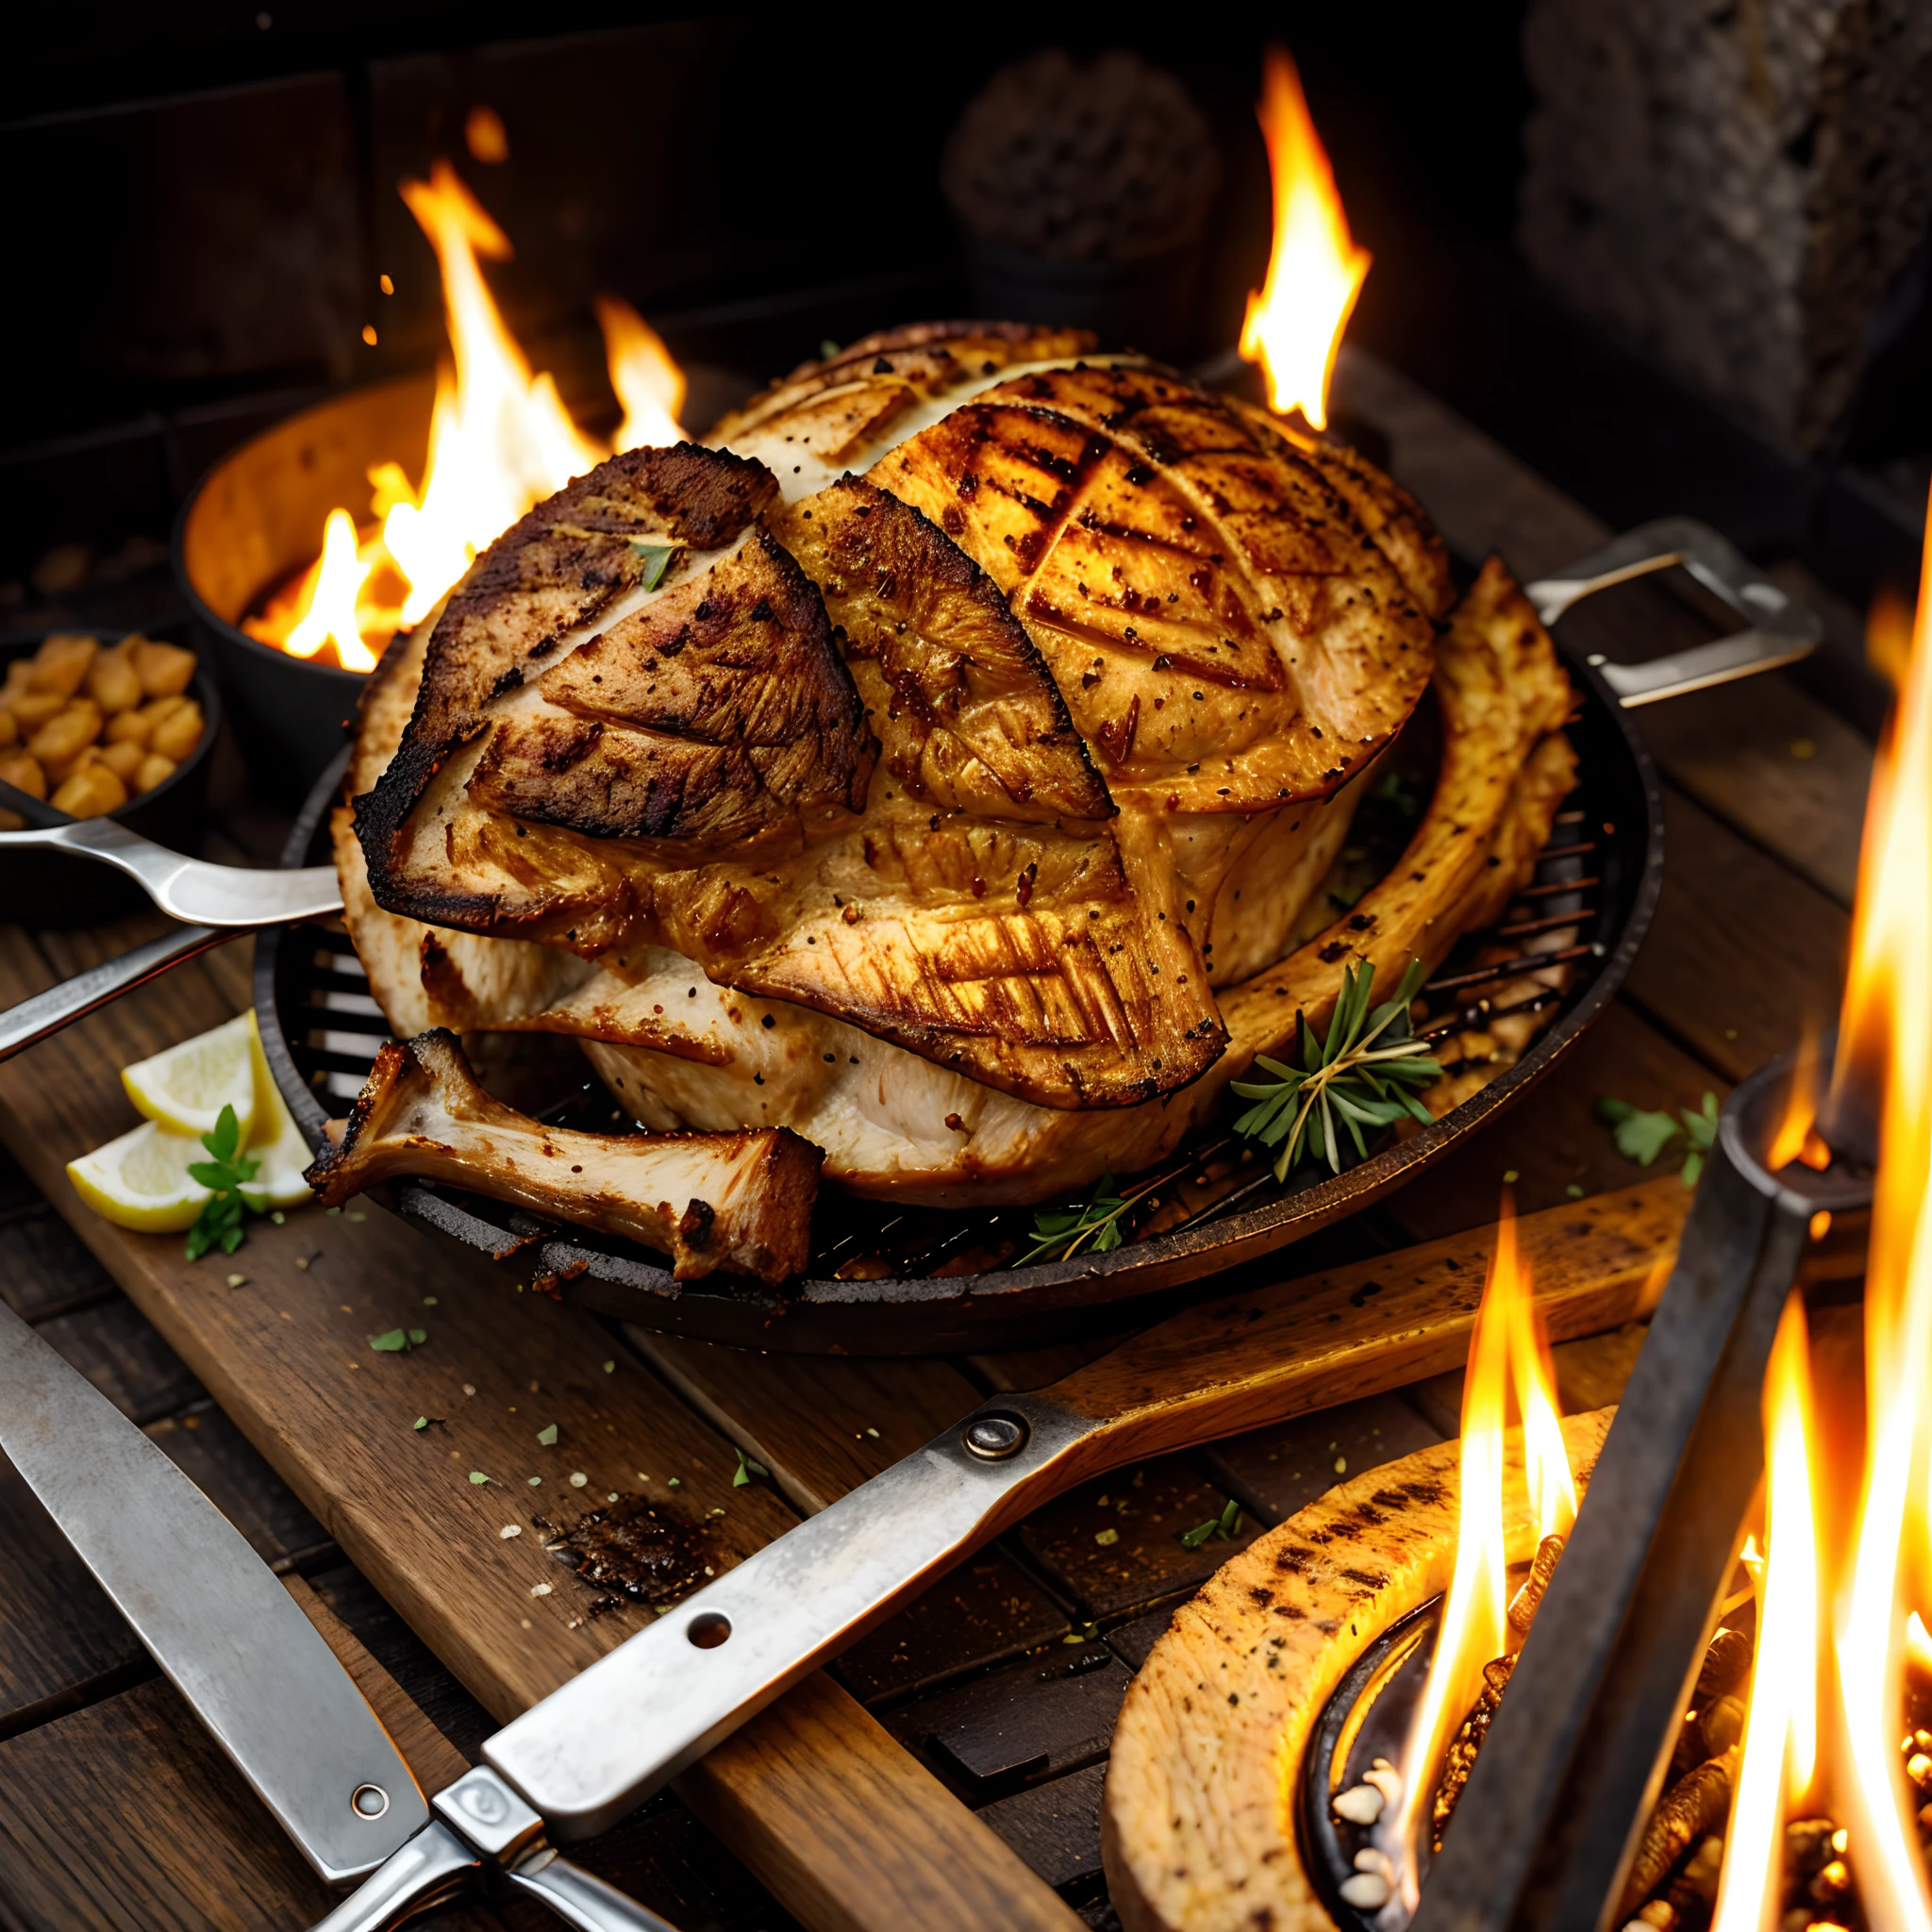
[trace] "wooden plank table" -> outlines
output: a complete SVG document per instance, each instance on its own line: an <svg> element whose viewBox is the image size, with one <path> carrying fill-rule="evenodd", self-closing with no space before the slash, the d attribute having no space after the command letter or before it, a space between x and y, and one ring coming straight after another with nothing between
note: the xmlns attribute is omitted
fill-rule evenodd
<svg viewBox="0 0 1932 1932"><path fill-rule="evenodd" d="M129 1124L115 1068L236 1012L247 998L245 941L205 958L0 1070L0 1131L18 1166L0 1181L0 1291L182 1463L275 1565L357 1674L426 1784L447 1776L492 1727L638 1626L647 1607L608 1607L543 1551L546 1532L608 1495L659 1493L705 1526L707 1563L722 1568L914 1447L994 1389L1041 1386L1109 1344L887 1363L750 1355L622 1328L476 1273L372 1208L257 1224L238 1256L185 1266L176 1241L125 1236L82 1209L59 1165ZM1439 1439L1455 1428L1454 1349L1424 1366L1453 1372L1085 1485L1048 1506L720 1749L586 1858L686 1928L1061 1927L1112 1924L1097 1864L1098 1785L1114 1709L1169 1609L1229 1552L1184 1549L1175 1534L1238 1500L1251 1527L1277 1521L1349 1471ZM1669 857L1661 912L1624 993L1559 1072L1482 1137L1378 1210L1271 1263L1274 1278L1351 1265L1430 1239L1476 1277L1505 1175L1528 1211L1641 1182L1592 1116L1601 1094L1673 1107L1723 1091L1834 1006L1871 747L1790 681L1774 675L1643 714L1667 781ZM0 1476L0 1925L54 1928L296 1926L325 1908L321 1890L16 1482ZM1389 435L1395 469L1468 557L1497 546L1525 577L1596 546L1604 527L1397 374L1351 354L1341 401ZM1645 657L1707 632L1665 591L1638 585L1567 620L1610 657ZM0 1002L10 1002L142 937L139 920L108 932L0 932ZM1566 1408L1614 1400L1641 1332L1629 1327L1557 1351ZM261 859L275 829L229 797L210 849ZM452 1927L533 1924L524 1907L474 1901L427 1922ZM1603 1211L1659 1214L1678 1184L1664 1178ZM397 1324L428 1330L420 1350L377 1356L367 1338ZM771 1470L768 1481L733 1486L739 1447Z"/></svg>

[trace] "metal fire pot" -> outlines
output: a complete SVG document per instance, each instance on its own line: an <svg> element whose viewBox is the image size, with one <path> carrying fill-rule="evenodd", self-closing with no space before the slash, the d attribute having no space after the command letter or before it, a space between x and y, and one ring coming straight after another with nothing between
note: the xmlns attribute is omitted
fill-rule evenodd
<svg viewBox="0 0 1932 1932"><path fill-rule="evenodd" d="M1762 1465L1760 1397L1768 1353L1789 1292L1809 1268L1814 1216L1829 1212L1841 1272L1857 1273L1874 1177L1867 1166L1838 1161L1821 1173L1798 1164L1772 1173L1763 1161L1793 1078L1794 1056L1752 1075L1726 1103L1674 1266L1564 1552L1422 1893L1413 1932L1507 1932L1514 1927L1600 1928L1615 1906L1645 1822L1660 1790L1678 1720L1690 1692Z"/></svg>

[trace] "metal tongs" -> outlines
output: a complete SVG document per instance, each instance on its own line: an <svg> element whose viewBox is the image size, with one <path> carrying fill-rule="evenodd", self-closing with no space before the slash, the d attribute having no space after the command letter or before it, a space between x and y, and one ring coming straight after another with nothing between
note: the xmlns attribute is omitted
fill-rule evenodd
<svg viewBox="0 0 1932 1932"><path fill-rule="evenodd" d="M152 842L108 818L102 818L0 834L0 849L50 848L98 859L138 879L158 908L185 925L0 1013L0 1061L191 958L241 932L339 913L343 902L334 867L274 870L234 868L191 858ZM1615 665L1597 654L1587 660L1612 698L1624 708L1646 705L1791 663L1807 656L1823 636L1818 615L1766 578L1716 530L1693 519L1674 516L1640 525L1551 576L1526 584L1525 592L1544 625L1552 625L1582 598L1676 565L1746 620L1747 628L1693 648L1634 665Z"/></svg>

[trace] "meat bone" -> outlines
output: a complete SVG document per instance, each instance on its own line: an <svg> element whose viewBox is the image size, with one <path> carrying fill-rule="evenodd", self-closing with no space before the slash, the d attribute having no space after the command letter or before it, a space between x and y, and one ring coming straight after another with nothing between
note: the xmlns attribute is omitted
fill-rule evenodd
<svg viewBox="0 0 1932 1932"><path fill-rule="evenodd" d="M512 1815L560 1842L598 1834L962 1558L1056 1493L1116 1467L1385 1390L1459 1365L1484 1284L1489 1236L1463 1234L1313 1278L1259 1287L1188 1308L1041 1391L999 1396L681 1603L497 1733L484 1745L481 1764L433 1801L476 1842L479 1829ZM1599 1332L1648 1310L1664 1277L1690 1196L1674 1177L1524 1217L1519 1242L1553 1340ZM375 1932L408 1908L407 1885L385 1868L324 1924L327 1932Z"/></svg>

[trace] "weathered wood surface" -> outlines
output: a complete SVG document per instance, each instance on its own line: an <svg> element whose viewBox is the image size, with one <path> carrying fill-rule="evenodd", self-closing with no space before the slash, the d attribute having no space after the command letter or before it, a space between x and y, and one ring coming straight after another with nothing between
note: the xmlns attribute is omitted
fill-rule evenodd
<svg viewBox="0 0 1932 1932"><path fill-rule="evenodd" d="M13 1155L62 1209L158 1330L349 1557L491 1712L507 1720L614 1646L650 1616L641 1606L591 1615L598 1594L544 1553L547 1524L564 1525L608 1497L646 1491L699 1524L717 1569L738 1560L795 1520L766 1487L733 1488L737 1454L588 1314L526 1292L427 1245L377 1211L294 1212L281 1227L256 1223L243 1251L184 1267L177 1241L120 1231L75 1206L60 1163L127 1125L116 1067L218 1019L224 990L194 962L0 1069L0 1116ZM989 1874L1007 1869L1005 1849L835 1685L810 1694L828 1749L849 1749L867 1768L863 1801L845 1821L848 1839L865 1841L872 1884L815 1891L813 1926L854 1928L903 1924L908 1898L923 1896L922 1924L954 1924L958 1894L933 1890L932 1840L978 1842ZM708 1774L707 1813L763 1842L765 1814L796 1805L835 1824L848 1807L785 1745L761 1749L762 1726L786 1736L779 1715L758 1720L737 1749L735 1776ZM1020 1867L1002 1907L1017 1924L1065 1927L1066 1909ZM27 993L35 960L19 941L0 947L0 999ZM369 1337L397 1326L423 1326L429 1341L403 1356L374 1353ZM536 1440L554 1423L556 1445Z"/></svg>
<svg viewBox="0 0 1932 1932"><path fill-rule="evenodd" d="M0 1131L93 1254L86 1260L39 1200L0 1198L0 1291L161 1441L325 1615L334 1603L391 1664L366 1682L412 1757L452 1763L506 1715L637 1624L641 1610L579 1624L580 1587L538 1549L533 1515L562 1521L600 1494L673 1475L726 1563L924 1440L989 1390L1082 1384L1094 1403L1132 1398L1120 1337L944 1362L797 1361L609 1329L468 1272L385 1219L294 1215L233 1257L185 1268L176 1244L119 1236L77 1208L58 1162L130 1124L112 1070L236 1012L248 999L246 941L226 947L0 1072ZM1093 1897L1092 1765L990 1804L919 1743L919 1699L1058 1656L1064 1624L1102 1612L1103 1640L1131 1670L1165 1624L1171 1591L1191 1589L1229 1545L1177 1559L1168 1514L1212 1510L1226 1494L1273 1522L1335 1479L1456 1426L1454 1373L1081 1485L862 1644L839 1670L845 1686L891 1716L889 1734L826 1676L813 1679L705 1762L688 1794L741 1859L812 1926L1074 1924L988 1824L1078 1904ZM1689 1107L1789 1044L1805 1017L1831 1012L1870 748L1790 682L1773 678L1640 714L1669 780L1670 856L1662 910L1624 997L1564 1066L1476 1143L1378 1211L1245 1275L1229 1290L1322 1268L1320 1294L1396 1291L1387 1251L1490 1224L1506 1174L1525 1210L1624 1189L1657 1238L1686 1198L1674 1179L1631 1167L1592 1118L1599 1095ZM0 1890L23 1928L300 1924L309 1879L36 1513L0 1484L0 1528L19 1560L0 1567ZM1347 406L1391 433L1394 465L1468 556L1497 546L1526 575L1594 548L1605 526L1393 372L1349 358ZM1612 657L1644 657L1709 631L1668 592L1637 586L1569 619ZM135 944L159 923L137 918L108 932L0 936L0 1002ZM1557 1350L1566 1408L1613 1395L1641 1331L1629 1325ZM642 1820L592 1848L600 1870L677 1918L678 1890L637 1846L664 1823ZM1345 1347L1317 1355L1295 1399L1336 1401L1373 1385ZM464 1680L466 1696L387 1615L336 1551L356 1560ZM770 1902L722 1908L694 1895L690 1920L785 1931ZM409 1357L373 1356L366 1337L408 1319L431 1340ZM1413 1375L1454 1361L1453 1330L1439 1323L1408 1362ZM1461 1293L1407 1255L1419 1314ZM1629 1279L1578 1291L1605 1323L1628 1312ZM737 1446L771 1469L771 1483L733 1489ZM207 1836L206 1877L164 1849ZM287 1486L267 1474L223 1412L270 1455ZM1472 1305L1483 1242L1465 1241ZM932 1771L981 1807L976 1822ZM554 1419L556 1451L533 1440Z"/></svg>

